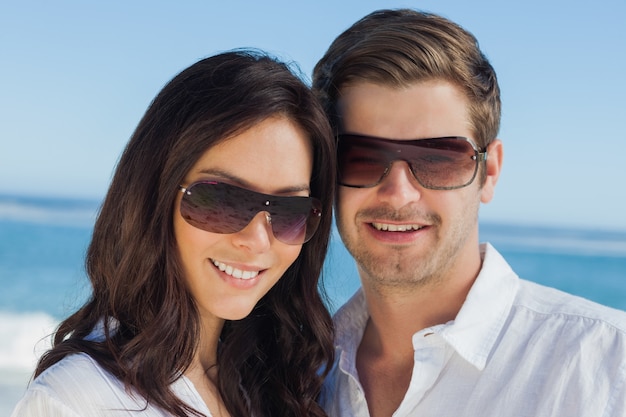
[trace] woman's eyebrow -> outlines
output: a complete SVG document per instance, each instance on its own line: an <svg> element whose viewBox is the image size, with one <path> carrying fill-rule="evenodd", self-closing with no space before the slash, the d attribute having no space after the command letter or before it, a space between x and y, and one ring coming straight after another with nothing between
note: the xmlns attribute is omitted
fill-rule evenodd
<svg viewBox="0 0 626 417"><path fill-rule="evenodd" d="M219 179L223 179L245 188L255 190L256 188L253 184L231 173L217 169L204 169L199 171L200 174L216 177ZM273 190L271 194L279 195L282 194L291 194L301 192L305 192L310 193L310 185L308 184L292 185L277 190Z"/></svg>

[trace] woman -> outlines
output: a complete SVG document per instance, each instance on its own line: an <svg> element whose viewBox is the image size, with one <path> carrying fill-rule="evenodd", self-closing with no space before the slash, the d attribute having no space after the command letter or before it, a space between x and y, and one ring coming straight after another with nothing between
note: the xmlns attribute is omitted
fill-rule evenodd
<svg viewBox="0 0 626 417"><path fill-rule="evenodd" d="M94 290L89 302L59 325L52 349L41 358L28 391L14 412L13 416L170 416L324 416L316 402L322 379L333 360L331 319L318 292L317 284L329 238L334 178L334 155L331 132L323 112L306 86L283 64L257 51L232 51L199 61L173 78L155 98L131 138L121 158L97 220L86 258L87 272Z"/></svg>

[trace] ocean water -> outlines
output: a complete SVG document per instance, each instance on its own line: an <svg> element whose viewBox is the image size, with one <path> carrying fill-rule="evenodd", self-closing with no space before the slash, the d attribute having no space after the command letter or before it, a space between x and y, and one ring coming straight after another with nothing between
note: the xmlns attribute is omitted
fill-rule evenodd
<svg viewBox="0 0 626 417"><path fill-rule="evenodd" d="M83 261L99 202L42 198L29 198L0 195L0 322L0 417L9 416L10 411L25 389L39 355L49 347L49 335L61 319L83 303L89 294L89 287L84 271ZM626 310L626 233L597 230L584 230L483 223L481 227L481 240L491 242L505 257L521 277L566 291L618 309ZM333 311L354 292L359 284L354 264L335 231L332 240L324 271L324 281L330 300L330 307Z"/></svg>

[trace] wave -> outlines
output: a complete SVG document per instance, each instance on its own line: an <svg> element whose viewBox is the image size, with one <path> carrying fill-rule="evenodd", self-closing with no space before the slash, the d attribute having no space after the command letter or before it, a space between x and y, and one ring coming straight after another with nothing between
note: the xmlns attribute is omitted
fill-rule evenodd
<svg viewBox="0 0 626 417"><path fill-rule="evenodd" d="M51 347L51 340L50 336L58 325L58 321L48 314L40 312L17 313L7 312L0 312L0 373L7 374L18 372L33 372L40 356Z"/></svg>
<svg viewBox="0 0 626 417"><path fill-rule="evenodd" d="M496 248L502 247L525 251L539 251L554 254L562 254L586 256L626 257L626 233L619 231L572 229L527 226L519 225L485 224L481 224L481 240L492 242Z"/></svg>
<svg viewBox="0 0 626 417"><path fill-rule="evenodd" d="M7 416L11 415L12 410L24 393L33 375L37 361L42 354L51 347L51 340L49 336L54 330L58 324L49 314L34 312L18 314L0 311L0 416Z"/></svg>
<svg viewBox="0 0 626 417"><path fill-rule="evenodd" d="M520 237L498 236L488 240L496 246L515 247L516 249L539 250L549 253L588 256L626 257L626 242L618 242L607 240L596 240L592 241L586 240L574 240L565 238L527 237Z"/></svg>
<svg viewBox="0 0 626 417"><path fill-rule="evenodd" d="M44 198L0 195L0 220L63 225L89 226L93 225L99 206L98 201L88 200L79 200L52 198Z"/></svg>

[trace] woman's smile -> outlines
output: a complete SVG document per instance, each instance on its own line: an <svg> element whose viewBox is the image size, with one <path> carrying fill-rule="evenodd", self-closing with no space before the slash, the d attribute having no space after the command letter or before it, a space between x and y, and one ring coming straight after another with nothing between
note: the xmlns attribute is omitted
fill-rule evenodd
<svg viewBox="0 0 626 417"><path fill-rule="evenodd" d="M232 277L239 279L248 280L254 278L258 275L260 271L259 269L251 270L247 268L243 269L240 269L223 262L217 261L219 260L211 259L212 263L221 271Z"/></svg>

